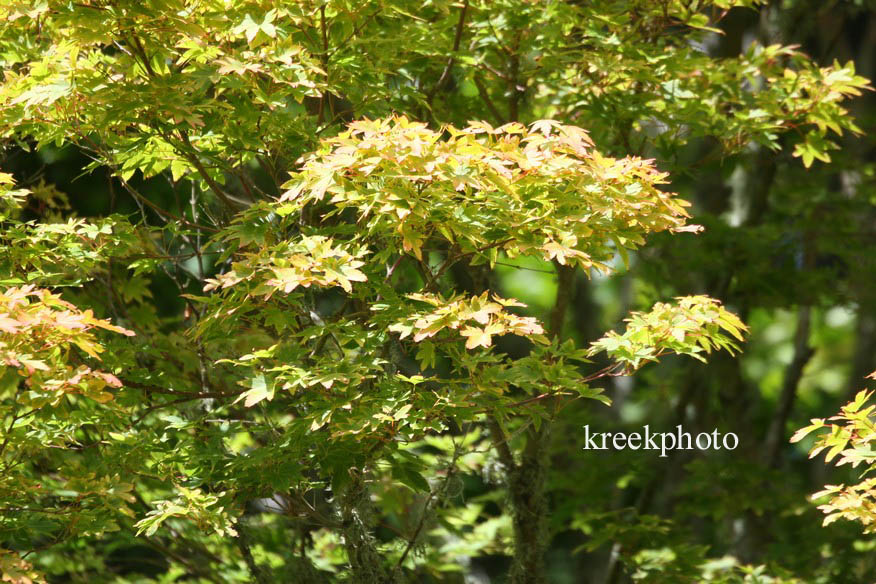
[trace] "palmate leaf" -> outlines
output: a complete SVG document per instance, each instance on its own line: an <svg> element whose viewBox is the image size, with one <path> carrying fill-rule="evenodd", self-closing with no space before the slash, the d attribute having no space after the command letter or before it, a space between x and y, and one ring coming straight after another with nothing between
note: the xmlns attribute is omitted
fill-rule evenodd
<svg viewBox="0 0 876 584"><path fill-rule="evenodd" d="M266 399L270 401L274 395L274 391L273 386L269 387L264 375L258 375L251 380L250 385L250 389L242 393L235 401L236 404L239 400L244 400L244 407L251 407Z"/></svg>
<svg viewBox="0 0 876 584"><path fill-rule="evenodd" d="M102 390L106 387L119 388L122 384L115 375L82 365L75 367L70 364L69 349L75 346L97 362L104 349L95 335L94 329L103 329L133 337L134 332L94 317L91 310L81 312L58 295L30 286L9 288L0 291L0 359L6 367L16 370L26 384L33 392L33 404L39 407L46 403L57 403L68 394L80 394L101 402L110 401L114 395Z"/></svg>
<svg viewBox="0 0 876 584"><path fill-rule="evenodd" d="M725 309L717 300L704 296L677 297L675 304L657 303L649 313L634 312L627 320L628 324L623 334L612 332L592 344L588 352L589 357L604 352L627 372L635 371L645 363L655 361L664 353L677 353L704 360L701 353L708 353L715 349L724 349L732 353L739 350L736 342L744 339L743 334L749 330L737 316Z"/></svg>
<svg viewBox="0 0 876 584"><path fill-rule="evenodd" d="M396 250L423 259L422 249L429 239L439 236L460 247L461 251L494 262L500 250L512 255L535 255L564 264L611 271L608 261L617 249L636 249L647 233L685 228L686 202L658 188L667 176L655 169L650 161L632 157L616 159L599 154L585 130L551 121L536 122L528 128L515 122L496 128L477 122L465 128L443 128L450 138L402 116L383 120L367 120L351 123L346 133L324 142L322 150L305 158L302 171L287 182L280 200L286 214L290 204L300 212L323 201L327 191L332 193L329 203L339 212L348 209L356 213L360 224L370 232L397 233ZM501 230L486 228L501 225Z"/></svg>
<svg viewBox="0 0 876 584"><path fill-rule="evenodd" d="M157 501L154 505L155 509L149 512L146 517L135 524L138 532L148 536L152 535L169 519L176 517L185 517L195 522L204 531L213 532L223 535L237 536L237 532L232 523L232 519L225 506L219 503L227 493L221 492L214 494L203 493L200 489L192 489L179 486L175 488L179 495L173 500Z"/></svg>
<svg viewBox="0 0 876 584"><path fill-rule="evenodd" d="M44 584L46 581L42 575L35 571L30 563L23 559L15 552L3 549L0 549L0 581L12 584Z"/></svg>
<svg viewBox="0 0 876 584"><path fill-rule="evenodd" d="M876 427L874 423L874 405L864 407L871 399L874 391L862 390L857 393L854 399L843 407L839 414L828 419L812 419L810 425L796 431L790 440L796 443L814 431L827 430L816 436L809 453L811 459L826 450L825 463L835 460L838 466L849 464L853 467L865 465L861 475L865 477L876 468L876 453L873 448L873 443L876 438ZM876 527L876 514L873 509L876 496L876 479L870 477L855 485L826 485L824 489L810 496L814 500L822 500L826 498L827 502L817 507L826 515L823 524L828 525L839 519L846 519L860 522L864 527L864 533L872 533Z"/></svg>

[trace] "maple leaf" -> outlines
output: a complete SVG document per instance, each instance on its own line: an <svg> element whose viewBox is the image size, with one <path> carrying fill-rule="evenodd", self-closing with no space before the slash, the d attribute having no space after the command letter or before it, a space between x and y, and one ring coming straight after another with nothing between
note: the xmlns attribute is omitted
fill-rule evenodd
<svg viewBox="0 0 876 584"><path fill-rule="evenodd" d="M5 315L0 315L0 330L7 333L14 334L18 333L22 327L22 323L21 323L16 319L10 318Z"/></svg>
<svg viewBox="0 0 876 584"><path fill-rule="evenodd" d="M459 333L464 337L468 337L465 345L466 349L473 349L479 346L485 347L486 348L491 346L492 342L492 335L488 334L486 330L475 327L467 326Z"/></svg>

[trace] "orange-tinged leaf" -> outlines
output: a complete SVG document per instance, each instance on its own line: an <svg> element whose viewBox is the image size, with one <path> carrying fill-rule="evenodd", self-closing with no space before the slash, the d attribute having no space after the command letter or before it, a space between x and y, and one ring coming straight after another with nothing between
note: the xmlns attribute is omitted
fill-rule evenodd
<svg viewBox="0 0 876 584"><path fill-rule="evenodd" d="M474 327L466 327L459 333L463 336L468 338L465 345L466 349L473 349L479 346L485 347L486 348L491 346L492 342L492 337L485 330Z"/></svg>

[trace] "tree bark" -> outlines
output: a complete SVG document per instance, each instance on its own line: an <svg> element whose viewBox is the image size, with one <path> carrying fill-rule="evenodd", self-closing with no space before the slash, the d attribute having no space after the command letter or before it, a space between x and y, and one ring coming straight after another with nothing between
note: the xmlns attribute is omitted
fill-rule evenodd
<svg viewBox="0 0 876 584"><path fill-rule="evenodd" d="M767 433L765 444L766 463L771 468L776 468L780 461L780 454L785 441L785 427L793 407L798 387L803 375L804 370L814 353L814 349L809 344L809 339L811 327L811 308L807 306L798 308L797 328L794 340L794 352L792 360L786 370L780 395L776 410Z"/></svg>

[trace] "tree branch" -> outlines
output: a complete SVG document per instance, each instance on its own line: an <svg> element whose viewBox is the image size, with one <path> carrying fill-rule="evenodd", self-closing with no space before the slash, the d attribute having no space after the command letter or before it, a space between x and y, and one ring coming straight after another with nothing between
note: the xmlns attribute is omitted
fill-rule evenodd
<svg viewBox="0 0 876 584"><path fill-rule="evenodd" d="M456 469L456 465L461 452L461 445L454 442L454 450L450 462L447 466L445 476L438 488L431 490L429 495L423 507L423 510L413 534L409 539L405 549L398 561L395 567L400 568L416 543L426 523L430 511L430 507L435 500L440 498L446 492L455 473ZM463 440L466 438L464 433Z"/></svg>
<svg viewBox="0 0 876 584"><path fill-rule="evenodd" d="M508 440L497 418L491 413L487 413L487 425L489 430L492 443L498 454L501 462L507 468L509 473L517 468L513 455L508 444Z"/></svg>
<svg viewBox="0 0 876 584"><path fill-rule="evenodd" d="M265 569L256 563L252 553L249 538L242 520L238 519L235 523L235 528L238 534L237 538L235 538L235 543L243 558L247 566L252 577L257 584L270 584L275 582L273 575L269 567Z"/></svg>
<svg viewBox="0 0 876 584"><path fill-rule="evenodd" d="M768 466L775 469L780 461L780 455L784 442L785 426L791 413L799 384L803 376L804 369L816 351L809 344L809 339L811 327L811 306L800 306L798 310L797 327L794 339L794 352L793 357L786 369L777 407L768 430L765 442L765 459Z"/></svg>
<svg viewBox="0 0 876 584"><path fill-rule="evenodd" d="M487 90L479 76L476 73L473 77L474 83L478 91L480 97L496 120L500 124L504 123L505 118L499 111L497 107L489 95Z"/></svg>
<svg viewBox="0 0 876 584"><path fill-rule="evenodd" d="M575 270L573 267L566 265L561 265L557 263L558 288L555 303L550 315L548 326L548 336L556 338L561 337L562 330L571 297L574 282Z"/></svg>
<svg viewBox="0 0 876 584"><path fill-rule="evenodd" d="M436 94L445 84L455 62L455 53L459 50L466 16L469 5L469 0L464 0L460 13L459 19L457 23L451 56L449 57L440 77L436 83L426 96L426 101L430 106Z"/></svg>
<svg viewBox="0 0 876 584"><path fill-rule="evenodd" d="M182 129L178 129L178 133L181 139L188 151L183 150L182 153L197 170L199 174L222 202L231 211L237 210L231 200L221 187L215 182L201 162L198 156L198 152L192 144L186 132Z"/></svg>

